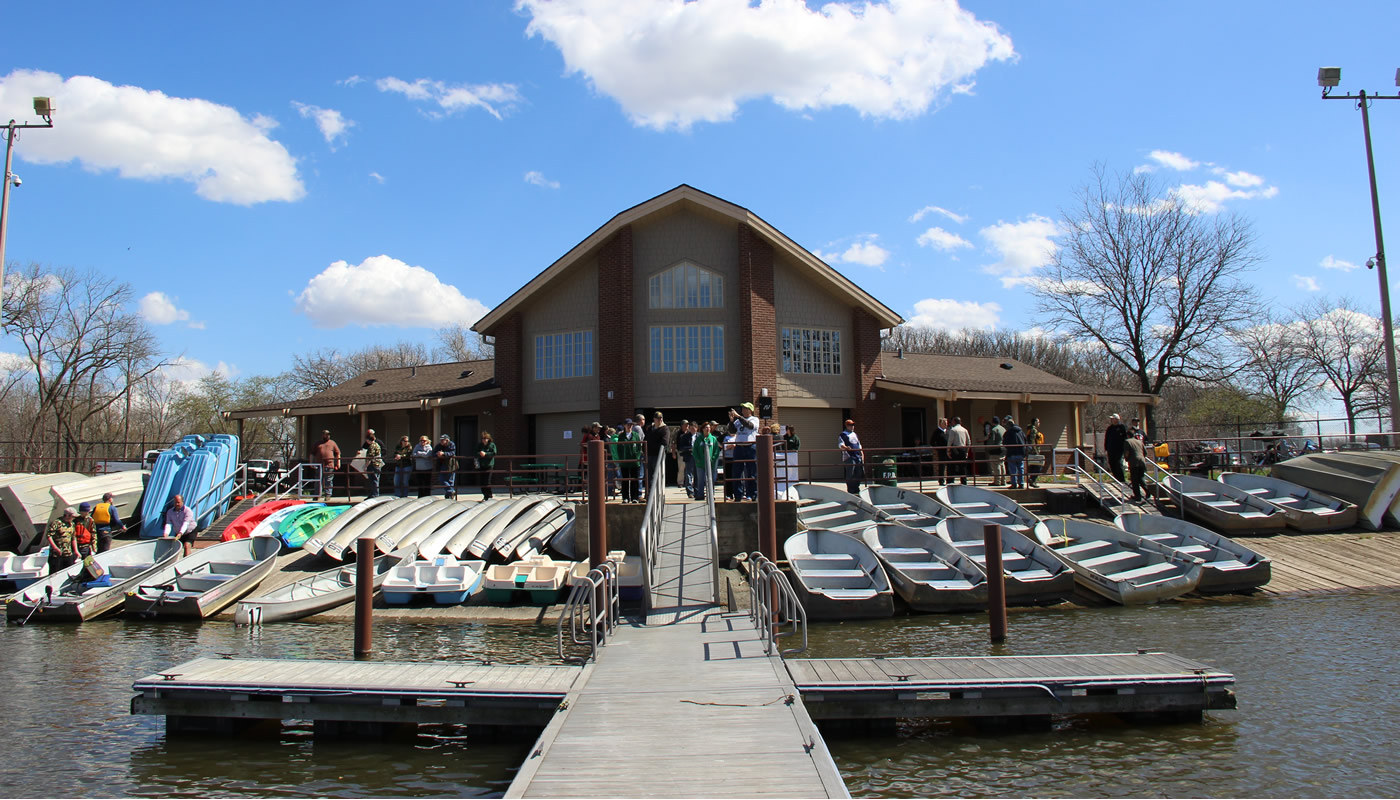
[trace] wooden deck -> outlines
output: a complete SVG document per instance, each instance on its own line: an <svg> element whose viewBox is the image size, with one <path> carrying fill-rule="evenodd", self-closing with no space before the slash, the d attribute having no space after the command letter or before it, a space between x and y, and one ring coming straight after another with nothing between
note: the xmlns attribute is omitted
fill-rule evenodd
<svg viewBox="0 0 1400 800"><path fill-rule="evenodd" d="M821 720L917 717L988 717L1104 713L1196 713L1208 709L1235 709L1234 676L1190 659L1164 653L871 659L793 659L785 662L811 716Z"/></svg>
<svg viewBox="0 0 1400 800"><path fill-rule="evenodd" d="M584 671L576 667L447 663L359 662L289 659L200 658L140 679L133 686L132 714L165 715L178 729L181 719L296 719L375 723L429 723L528 726L545 724Z"/></svg>
<svg viewBox="0 0 1400 800"><path fill-rule="evenodd" d="M623 626L600 652L588 680L569 694L566 708L549 724L507 792L506 797L849 797L845 785L813 721L808 715L780 657L764 655L756 630L745 613L727 613L712 605L714 556L705 505L667 504L650 616L644 622Z"/></svg>
<svg viewBox="0 0 1400 800"><path fill-rule="evenodd" d="M1259 591L1267 595L1283 595L1400 589L1400 533L1388 531L1366 533L1282 534L1266 537L1238 537L1241 543L1272 559L1272 580Z"/></svg>

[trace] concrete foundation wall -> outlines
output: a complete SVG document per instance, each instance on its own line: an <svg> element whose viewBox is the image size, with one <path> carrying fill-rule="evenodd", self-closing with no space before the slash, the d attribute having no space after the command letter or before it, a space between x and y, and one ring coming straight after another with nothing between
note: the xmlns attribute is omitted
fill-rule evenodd
<svg viewBox="0 0 1400 800"><path fill-rule="evenodd" d="M716 510L719 553L722 566L735 555L758 550L757 503L716 503ZM607 507L608 550L624 549L628 554L639 554L639 538L645 506L609 503ZM780 554L783 541L797 531L796 502L778 501L776 505L777 540ZM588 503L582 501L576 505L575 532L575 551L581 559L586 558L589 547L589 522Z"/></svg>

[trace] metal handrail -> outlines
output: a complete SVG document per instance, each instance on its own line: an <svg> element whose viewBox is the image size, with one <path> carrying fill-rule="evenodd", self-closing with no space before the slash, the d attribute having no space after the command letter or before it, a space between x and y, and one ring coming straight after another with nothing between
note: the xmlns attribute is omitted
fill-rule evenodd
<svg viewBox="0 0 1400 800"><path fill-rule="evenodd" d="M639 542L644 580L643 605L644 611L651 612L652 588L655 582L655 573L659 560L659 545L657 540L664 520L665 460L666 451L662 449L659 453L648 474L647 496L642 527L639 536Z"/></svg>
<svg viewBox="0 0 1400 800"><path fill-rule="evenodd" d="M246 464L241 464L231 473L221 480L213 484L210 488L189 504L191 508L198 509L207 501L218 492L220 493L211 505L210 510L205 512L204 516L209 517L211 521L216 520L223 512L218 511L219 506L237 494L246 493L247 481Z"/></svg>
<svg viewBox="0 0 1400 800"><path fill-rule="evenodd" d="M613 562L607 561L589 572L581 582L574 584L557 624L557 645L560 659L568 663L584 663L597 658L597 653L617 626L620 619L620 598L617 568ZM587 655L569 654L570 645L584 645L588 647Z"/></svg>
<svg viewBox="0 0 1400 800"><path fill-rule="evenodd" d="M749 555L750 575L750 616L764 646L764 654L771 655L776 648L782 657L806 652L808 646L806 613L788 579L774 563L758 551ZM800 634L802 646L783 649L779 647L779 639Z"/></svg>
<svg viewBox="0 0 1400 800"><path fill-rule="evenodd" d="M255 503L262 503L271 493L271 499L281 499L286 496L295 495L299 497L308 494L304 489L309 484L315 486L317 491L310 494L319 494L322 468L320 464L306 463L300 463L280 475L255 497ZM314 475L308 478L306 474L314 471ZM288 488L283 490L284 483Z"/></svg>
<svg viewBox="0 0 1400 800"><path fill-rule="evenodd" d="M1080 449L1074 450L1075 462L1082 462L1093 469L1092 473L1079 463L1073 463L1065 465L1065 470L1075 475L1077 484L1086 480L1099 488L1103 494L1108 496L1119 505L1125 505L1129 500L1131 493L1128 487L1111 475L1110 471L1104 466L1099 464Z"/></svg>
<svg viewBox="0 0 1400 800"><path fill-rule="evenodd" d="M705 473L705 493L708 518L711 540L711 558L713 595L712 601L716 606L721 605L720 591L719 552L718 535L714 493L714 471L707 466Z"/></svg>

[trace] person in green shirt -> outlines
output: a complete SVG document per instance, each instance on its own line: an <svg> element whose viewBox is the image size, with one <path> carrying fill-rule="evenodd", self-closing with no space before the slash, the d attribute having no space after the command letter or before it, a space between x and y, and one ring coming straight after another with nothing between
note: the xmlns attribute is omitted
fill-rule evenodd
<svg viewBox="0 0 1400 800"><path fill-rule="evenodd" d="M794 426L788 425L786 428L786 432L782 438L785 449L789 452L797 452L800 448L800 439L796 434Z"/></svg>
<svg viewBox="0 0 1400 800"><path fill-rule="evenodd" d="M617 447L617 460L619 468L623 501L629 503L640 502L641 495L640 474L643 435L632 419L625 419Z"/></svg>
<svg viewBox="0 0 1400 800"><path fill-rule="evenodd" d="M692 443L692 457L696 469L694 490L696 500L706 500L707 487L712 489L721 455L721 446L719 440L712 432L712 422L703 422Z"/></svg>
<svg viewBox="0 0 1400 800"><path fill-rule="evenodd" d="M498 451L490 432L483 431L475 457L478 480L482 493L483 499L492 499L493 495L491 486L494 461Z"/></svg>
<svg viewBox="0 0 1400 800"><path fill-rule="evenodd" d="M618 465L618 433L616 428L609 426L604 429L602 436L606 448L607 494L610 498L616 494L619 474Z"/></svg>

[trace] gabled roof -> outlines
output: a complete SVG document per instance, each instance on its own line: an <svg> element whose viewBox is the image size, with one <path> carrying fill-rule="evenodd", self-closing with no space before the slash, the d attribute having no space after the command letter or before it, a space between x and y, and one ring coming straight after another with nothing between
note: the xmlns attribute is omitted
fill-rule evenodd
<svg viewBox="0 0 1400 800"><path fill-rule="evenodd" d="M748 225L771 244L778 252L785 253L794 261L871 313L883 328L893 327L904 322L900 316L830 266L749 210L685 184L673 189L619 213L471 326L477 332L488 332L530 297L574 264L588 256L624 227L680 204L690 204Z"/></svg>
<svg viewBox="0 0 1400 800"><path fill-rule="evenodd" d="M1154 402L1154 396L1100 387L1093 387L1076 384L1024 363L1007 358L918 353L897 354L886 350L881 361L884 374L878 382L898 391L902 386L961 394L1006 394L1046 396L1063 396L1067 400L1086 396L1107 399Z"/></svg>
<svg viewBox="0 0 1400 800"><path fill-rule="evenodd" d="M353 405L358 410L384 410L395 408L429 407L500 393L494 378L494 360L486 359L367 371L334 387L302 399L241 409L231 412L231 418L259 417L295 412L299 414L324 413L326 409L344 411Z"/></svg>

